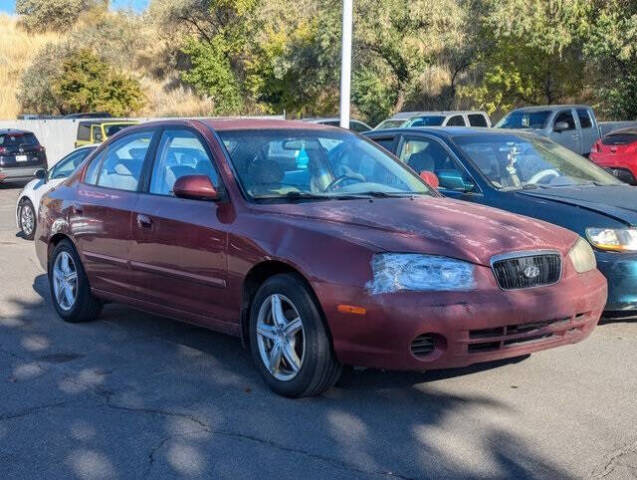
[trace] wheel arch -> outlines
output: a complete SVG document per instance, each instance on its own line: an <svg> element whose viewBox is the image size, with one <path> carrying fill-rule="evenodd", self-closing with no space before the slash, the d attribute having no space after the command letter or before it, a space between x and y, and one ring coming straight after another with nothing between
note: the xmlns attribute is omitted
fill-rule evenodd
<svg viewBox="0 0 637 480"><path fill-rule="evenodd" d="M276 275L283 274L291 274L296 276L303 282L315 303L325 327L330 343L333 345L331 333L321 304L311 284L304 274L297 268L287 263L277 260L266 260L253 266L247 274L244 279L242 287L242 293L240 319L241 337L242 345L245 347L249 346L249 326L250 310L253 299L261 285L270 278Z"/></svg>

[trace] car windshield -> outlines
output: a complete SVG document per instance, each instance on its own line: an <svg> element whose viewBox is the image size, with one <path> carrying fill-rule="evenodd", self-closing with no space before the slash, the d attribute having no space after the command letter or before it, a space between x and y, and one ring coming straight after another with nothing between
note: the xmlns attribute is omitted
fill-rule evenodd
<svg viewBox="0 0 637 480"><path fill-rule="evenodd" d="M298 200L323 200L343 198L361 198L423 194L435 195L419 177L375 145L347 131L309 130L271 130L225 131L219 132L244 191L251 199Z"/></svg>
<svg viewBox="0 0 637 480"><path fill-rule="evenodd" d="M441 126L445 120L445 116L434 115L425 116L419 117L412 119L410 125L411 127L432 126Z"/></svg>
<svg viewBox="0 0 637 480"><path fill-rule="evenodd" d="M621 183L605 171L586 159L548 139L527 135L495 135L472 135L455 137L454 141L496 189L541 188L584 185L620 185Z"/></svg>
<svg viewBox="0 0 637 480"><path fill-rule="evenodd" d="M381 129L398 128L402 126L405 122L405 120L399 119L389 119L380 123L380 124L375 128L379 130Z"/></svg>
<svg viewBox="0 0 637 480"><path fill-rule="evenodd" d="M538 129L542 129L544 128L551 113L550 111L537 111L533 112L521 111L514 111L502 119L496 126L496 128L523 129L521 128Z"/></svg>

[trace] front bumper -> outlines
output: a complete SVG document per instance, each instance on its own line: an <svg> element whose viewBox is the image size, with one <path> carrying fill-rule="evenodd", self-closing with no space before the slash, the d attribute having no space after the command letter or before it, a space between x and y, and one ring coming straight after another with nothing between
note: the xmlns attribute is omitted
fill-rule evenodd
<svg viewBox="0 0 637 480"><path fill-rule="evenodd" d="M582 275L572 275L553 286L511 291L502 291L496 288L475 292L443 292L433 293L401 292L367 297L363 305L367 310L365 315L340 314L334 311L334 306L328 307L326 312L336 354L341 362L349 365L398 370L421 370L463 367L478 363L521 356L549 348L578 342L586 338L597 325L606 301L607 293L606 279L595 270ZM423 357L411 352L414 340L423 335L432 337L435 348ZM326 295L336 298L365 298L364 292L342 289L319 292L319 299Z"/></svg>
<svg viewBox="0 0 637 480"><path fill-rule="evenodd" d="M608 300L605 309L605 314L622 313L629 313L634 312L637 316L637 253L617 253L596 251L596 256L598 268L608 280Z"/></svg>

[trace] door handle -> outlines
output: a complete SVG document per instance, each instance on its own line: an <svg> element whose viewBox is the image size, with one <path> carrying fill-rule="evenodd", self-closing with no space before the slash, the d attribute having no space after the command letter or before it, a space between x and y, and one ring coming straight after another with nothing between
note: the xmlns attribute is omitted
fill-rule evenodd
<svg viewBox="0 0 637 480"><path fill-rule="evenodd" d="M137 214L137 223L138 227L147 229L152 228L152 220L149 216L141 214Z"/></svg>

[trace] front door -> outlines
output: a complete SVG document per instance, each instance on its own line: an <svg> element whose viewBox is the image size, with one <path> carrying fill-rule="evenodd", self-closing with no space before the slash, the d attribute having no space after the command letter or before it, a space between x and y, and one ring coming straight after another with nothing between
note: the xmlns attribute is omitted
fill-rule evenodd
<svg viewBox="0 0 637 480"><path fill-rule="evenodd" d="M555 117L553 121L553 126L550 138L567 148L577 153L581 153L581 137L576 125L574 116L571 109L560 111ZM566 127L567 128L558 128L561 126Z"/></svg>
<svg viewBox="0 0 637 480"><path fill-rule="evenodd" d="M135 243L132 251L131 264L140 300L169 314L187 318L197 323L223 328L223 324L237 323L236 310L229 309L226 305L227 273L226 254L228 235L223 213L228 206L224 203L176 198L172 190L176 179L188 175L207 175L219 192L223 189L213 158L203 138L195 131L185 127L167 127L161 135L148 183L136 206L132 221L133 235Z"/></svg>

